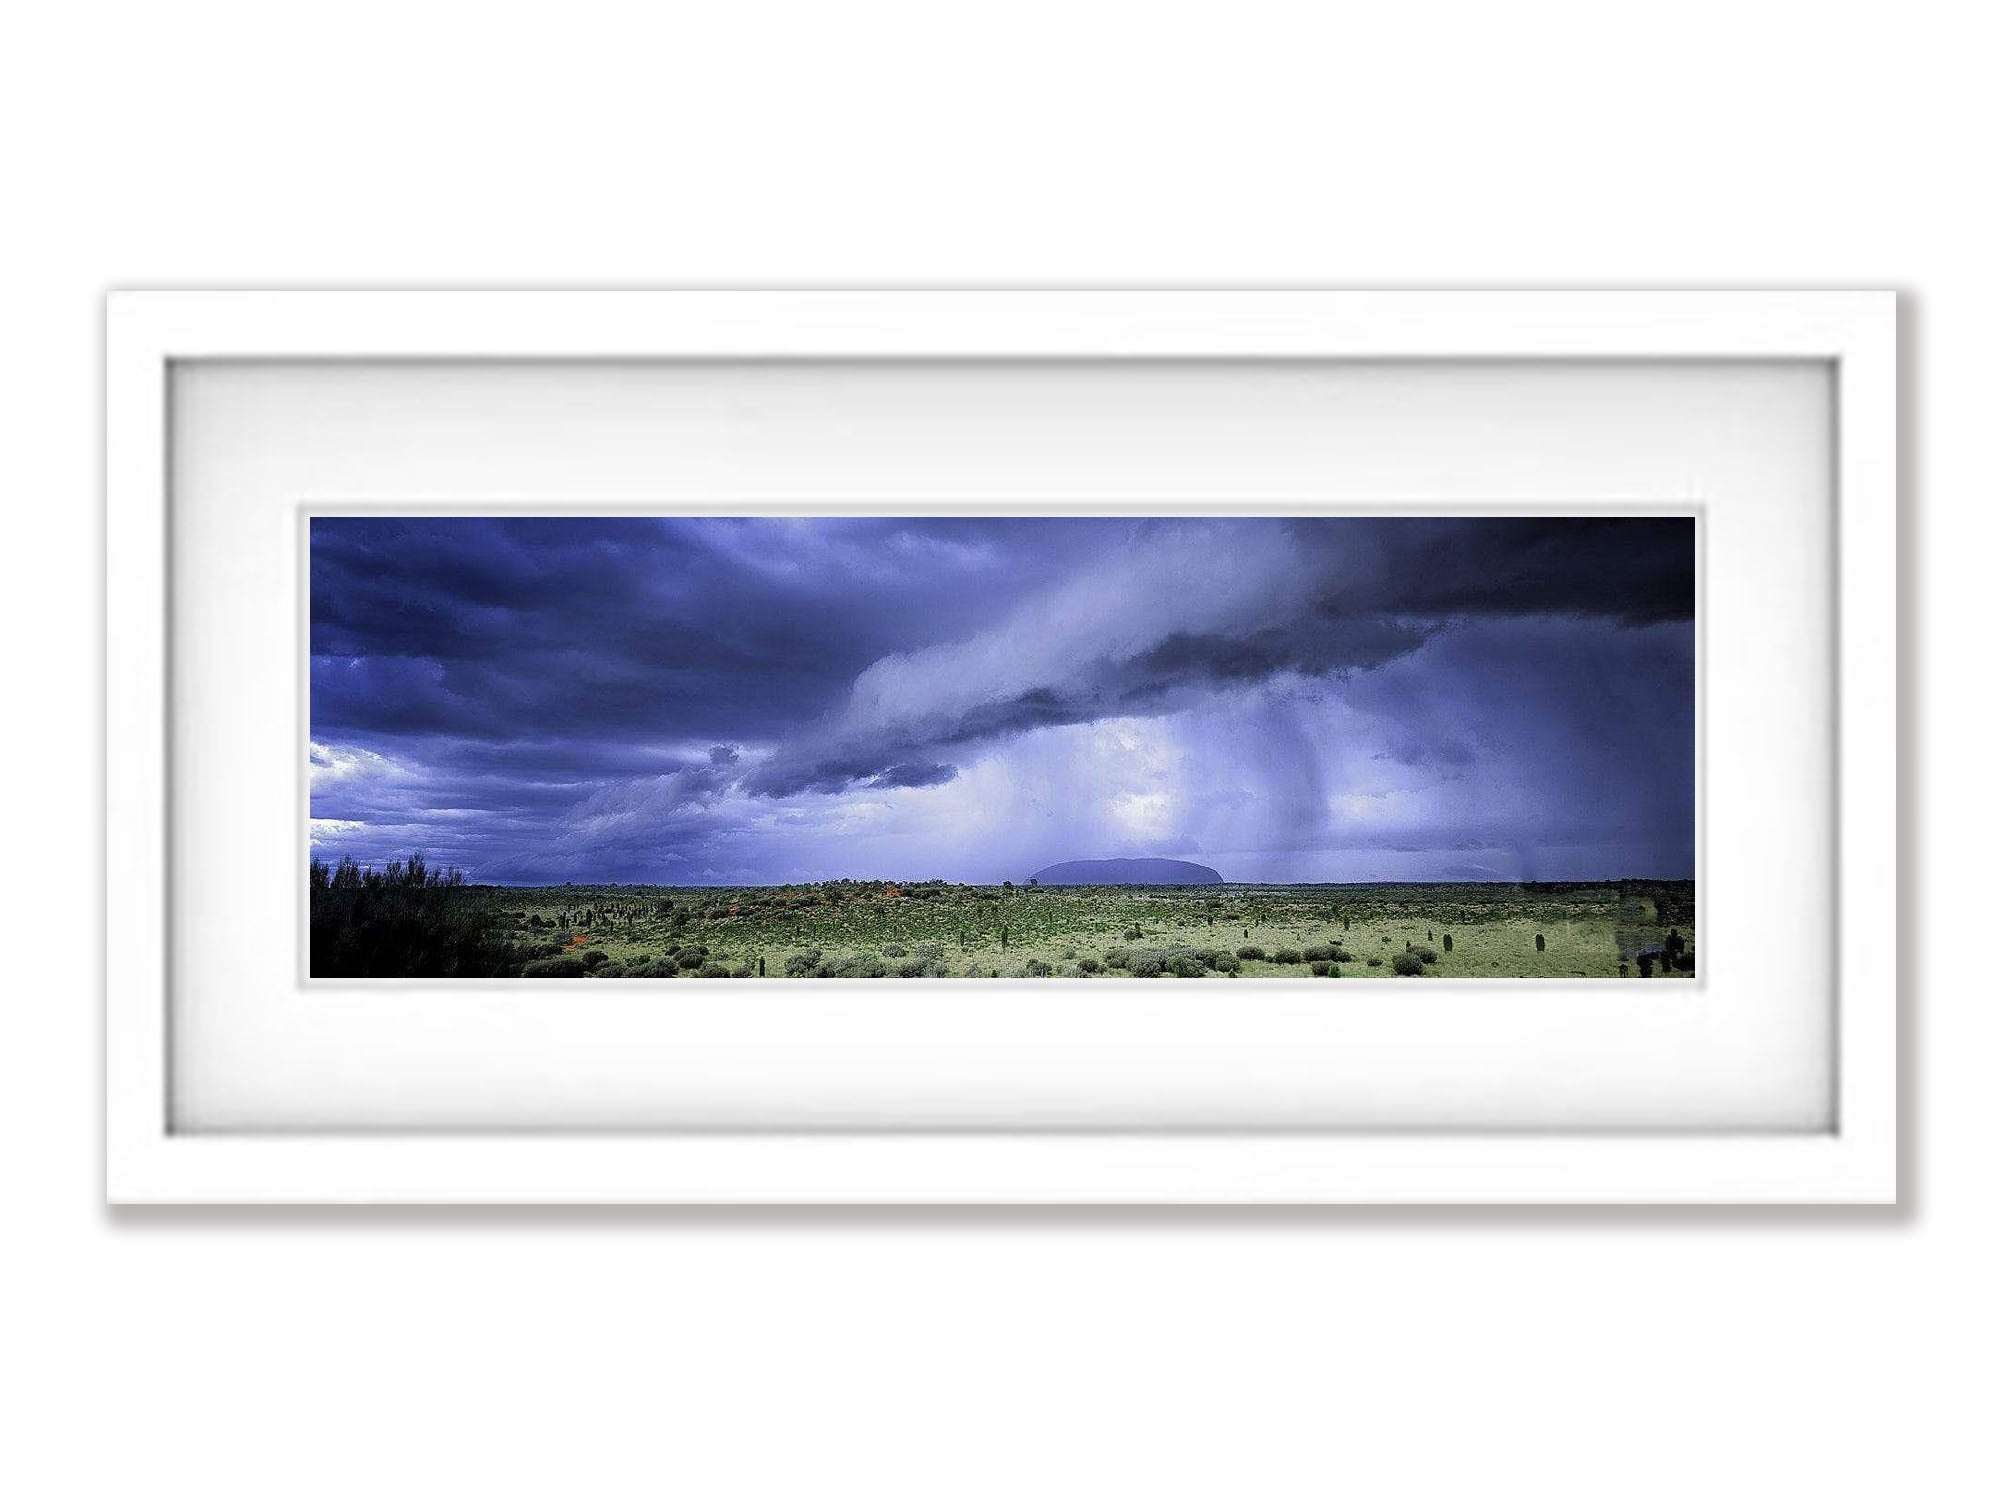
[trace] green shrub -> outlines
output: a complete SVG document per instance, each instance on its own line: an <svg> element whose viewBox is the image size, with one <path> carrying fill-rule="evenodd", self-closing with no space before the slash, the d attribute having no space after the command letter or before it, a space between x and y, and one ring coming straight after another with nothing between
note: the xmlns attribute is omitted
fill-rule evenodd
<svg viewBox="0 0 2000 1500"><path fill-rule="evenodd" d="M1144 935L1140 927L1135 925L1124 931L1123 936L1128 942L1141 940Z"/></svg>
<svg viewBox="0 0 2000 1500"><path fill-rule="evenodd" d="M1411 950L1414 956L1424 965L1435 965L1439 960L1436 950L1427 946L1419 946Z"/></svg>
<svg viewBox="0 0 2000 1500"><path fill-rule="evenodd" d="M887 964L876 954L869 951L843 956L838 959L822 964L815 972L817 977L838 978L882 978L888 975Z"/></svg>
<svg viewBox="0 0 2000 1500"><path fill-rule="evenodd" d="M586 977L591 971L576 958L560 956L533 960L525 964L521 971L523 977L538 978L557 978Z"/></svg>
<svg viewBox="0 0 2000 1500"><path fill-rule="evenodd" d="M732 977L731 972L727 967L720 964L711 963L702 966L698 971L696 977L707 979L724 978Z"/></svg>
<svg viewBox="0 0 2000 1500"><path fill-rule="evenodd" d="M1333 966L1330 962L1323 960L1313 960L1310 965L1311 973L1317 977L1326 977L1333 971Z"/></svg>
<svg viewBox="0 0 2000 1500"><path fill-rule="evenodd" d="M625 977L657 979L674 977L680 972L679 965L670 958L654 959L628 966L625 971Z"/></svg>
<svg viewBox="0 0 2000 1500"><path fill-rule="evenodd" d="M1024 977L1050 977L1054 972L1052 966L1046 961L1039 959L1030 959L1024 964L1021 972Z"/></svg>
<svg viewBox="0 0 2000 1500"><path fill-rule="evenodd" d="M1128 970L1134 977L1147 978L1159 977L1163 971L1163 964L1155 957L1148 955L1132 960L1128 966Z"/></svg>
<svg viewBox="0 0 2000 1500"><path fill-rule="evenodd" d="M1204 976L1207 971L1206 967L1191 954L1179 954L1171 958L1166 965L1167 971L1180 978L1199 978Z"/></svg>
<svg viewBox="0 0 2000 1500"><path fill-rule="evenodd" d="M1265 951L1261 946L1253 945L1244 945L1237 948L1236 952L1238 959L1249 960L1263 960L1266 956Z"/></svg>
<svg viewBox="0 0 2000 1500"><path fill-rule="evenodd" d="M1277 964L1291 965L1303 962L1303 957L1299 949L1293 948L1278 948L1270 954L1270 961Z"/></svg>
<svg viewBox="0 0 2000 1500"><path fill-rule="evenodd" d="M624 965L613 962L596 966L593 971L593 977L604 978L615 978L624 976L627 971Z"/></svg>
<svg viewBox="0 0 2000 1500"><path fill-rule="evenodd" d="M787 975L794 977L802 977L810 974L821 964L823 955L822 950L815 948L790 955L786 960L785 971Z"/></svg>
<svg viewBox="0 0 2000 1500"><path fill-rule="evenodd" d="M1080 973L1086 975L1096 974L1103 971L1104 965L1099 959L1086 957L1078 960L1078 968Z"/></svg>
<svg viewBox="0 0 2000 1500"><path fill-rule="evenodd" d="M1424 966L1421 960L1415 953L1405 952L1394 956L1391 965L1393 972L1400 976L1412 977L1422 975Z"/></svg>
<svg viewBox="0 0 2000 1500"><path fill-rule="evenodd" d="M1381 967L1383 960L1378 956L1370 956L1367 960L1368 967Z"/></svg>
<svg viewBox="0 0 2000 1500"><path fill-rule="evenodd" d="M594 969L602 965L608 961L609 955L602 950L593 948L585 951L578 956L585 966Z"/></svg>

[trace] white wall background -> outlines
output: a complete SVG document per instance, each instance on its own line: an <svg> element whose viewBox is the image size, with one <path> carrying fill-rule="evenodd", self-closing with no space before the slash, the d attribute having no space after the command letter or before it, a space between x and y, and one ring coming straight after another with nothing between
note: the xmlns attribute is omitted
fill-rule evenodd
<svg viewBox="0 0 2000 1500"><path fill-rule="evenodd" d="M1357 1494L1992 1494L1991 1384L2000 1224L1996 1008L1980 991L1993 826L1983 770L1992 672L1971 602L1992 590L1997 241L1991 216L1992 47L1969 6L1706 5L1276 5L910 4L514 7L382 2L310 8L187 3L14 7L1 22L0 479L7 509L6 984L0 1051L0 1489L23 1496ZM670 283L674 282L1896 285L1907 290L1906 982L1911 1203L1899 1214L1353 1213L1242 1215L105 1214L97 1177L100 808L98 296L107 285Z"/></svg>

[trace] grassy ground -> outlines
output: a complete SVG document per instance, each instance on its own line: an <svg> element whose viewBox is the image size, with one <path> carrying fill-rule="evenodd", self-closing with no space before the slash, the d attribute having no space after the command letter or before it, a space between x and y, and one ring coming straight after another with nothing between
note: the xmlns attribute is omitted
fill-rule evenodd
<svg viewBox="0 0 2000 1500"><path fill-rule="evenodd" d="M1428 957L1423 976L1467 978L1639 977L1638 955L1677 932L1691 954L1695 945L1694 890L1688 881L1599 884L997 888L950 885L838 882L820 885L734 889L643 887L466 888L455 899L481 911L534 971L573 975L580 964L601 977L758 976L858 977L1056 976L1122 978L1159 968L1212 978L1384 978L1400 954Z"/></svg>

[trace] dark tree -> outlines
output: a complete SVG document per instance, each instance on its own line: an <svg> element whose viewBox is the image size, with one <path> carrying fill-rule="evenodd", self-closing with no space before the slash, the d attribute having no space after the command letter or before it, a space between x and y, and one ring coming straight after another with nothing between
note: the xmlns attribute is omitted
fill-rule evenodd
<svg viewBox="0 0 2000 1500"><path fill-rule="evenodd" d="M501 914L487 906L477 891L465 889L462 872L455 869L432 870L419 853L407 861L391 861L381 872L344 857L330 873L318 860L309 871L309 971L316 977L490 977L517 972L525 957L499 929Z"/></svg>

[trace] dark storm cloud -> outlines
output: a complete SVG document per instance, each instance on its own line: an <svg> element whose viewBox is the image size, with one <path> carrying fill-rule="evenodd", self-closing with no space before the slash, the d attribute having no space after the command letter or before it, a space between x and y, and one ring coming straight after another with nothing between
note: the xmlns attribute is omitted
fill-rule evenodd
<svg viewBox="0 0 2000 1500"><path fill-rule="evenodd" d="M944 763L908 763L889 767L866 782L869 787L879 789L931 787L946 784L958 775L957 767Z"/></svg>
<svg viewBox="0 0 2000 1500"><path fill-rule="evenodd" d="M1483 622L1528 622L1502 662L1429 668L1443 679L1464 670L1589 679L1573 632L1557 657L1537 652L1559 638L1534 620L1582 622L1601 635L1693 619L1693 522L1625 519L750 520L316 519L311 550L313 814L323 847L373 851L380 840L416 840L490 878L688 878L694 865L752 873L818 838L756 810L774 800L941 793L975 760L1035 732L1116 719L1196 716L1222 694L1341 691L1394 729L1369 758L1408 772L1465 777L1483 755L1504 753L1504 704L1475 732L1461 702L1470 686L1389 669L1466 657L1436 648ZM1287 710L1266 705L1232 753L1298 830L1331 796L1322 752ZM1679 661L1649 668L1621 657L1615 673L1656 672L1648 713L1682 690ZM1588 723L1607 684L1584 679L1562 710Z"/></svg>
<svg viewBox="0 0 2000 1500"><path fill-rule="evenodd" d="M861 783L895 761L1043 727L1178 711L1206 691L1291 673L1314 676L1366 671L1417 649L1455 621L1526 616L1596 617L1628 626L1691 617L1694 593L1691 520L1594 521L1415 519L1152 523L1131 529L1118 550L1050 595L1031 600L981 635L871 664L845 706L747 778L750 789L774 796Z"/></svg>
<svg viewBox="0 0 2000 1500"><path fill-rule="evenodd" d="M856 518L795 521L323 518L312 522L311 638L315 731L519 736L525 732L687 739L759 739L779 734L836 704L846 685L870 662L919 638L977 629L1017 590L1051 571L1052 551L991 521L900 522Z"/></svg>
<svg viewBox="0 0 2000 1500"><path fill-rule="evenodd" d="M1363 523L1376 565L1359 577L1349 574L1321 603L1331 613L1378 611L1421 616L1600 616L1635 625L1693 618L1695 593L1694 521L1690 518L1425 518ZM1301 551L1319 560L1346 547L1344 533L1307 521L1294 524Z"/></svg>

